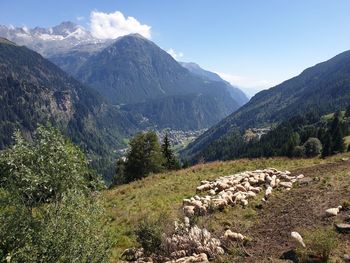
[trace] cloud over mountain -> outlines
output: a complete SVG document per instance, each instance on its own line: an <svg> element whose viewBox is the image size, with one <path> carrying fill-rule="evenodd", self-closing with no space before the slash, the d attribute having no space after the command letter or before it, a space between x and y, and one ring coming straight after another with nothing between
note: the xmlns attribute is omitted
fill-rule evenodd
<svg viewBox="0 0 350 263"><path fill-rule="evenodd" d="M149 39L151 38L151 27L145 24L141 24L136 18L130 16L126 17L119 11L112 13L107 13L95 11L91 11L90 18L91 34L95 37L101 39L114 39L126 35L133 33L138 33L143 36Z"/></svg>

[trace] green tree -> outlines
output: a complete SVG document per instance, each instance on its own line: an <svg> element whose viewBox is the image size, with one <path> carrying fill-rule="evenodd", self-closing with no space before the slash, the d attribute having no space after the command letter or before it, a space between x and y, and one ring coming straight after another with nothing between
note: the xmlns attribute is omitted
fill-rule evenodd
<svg viewBox="0 0 350 263"><path fill-rule="evenodd" d="M323 158L331 155L332 153L332 138L330 132L326 132L325 136L324 134L324 140L323 138L324 144L323 142L322 156Z"/></svg>
<svg viewBox="0 0 350 263"><path fill-rule="evenodd" d="M341 130L339 125L335 131L334 130L332 141L333 141L332 146L332 152L335 153L344 152L346 148L345 142L342 131Z"/></svg>
<svg viewBox="0 0 350 263"><path fill-rule="evenodd" d="M346 148L344 138L342 126L340 118L340 112L337 112L335 115L333 120L331 124L331 130L330 130L332 137L332 153L344 152Z"/></svg>
<svg viewBox="0 0 350 263"><path fill-rule="evenodd" d="M126 182L126 174L125 176L126 162L125 157L122 157L118 159L116 163L116 169L114 177L112 179L111 186L113 186L121 184L125 182Z"/></svg>
<svg viewBox="0 0 350 263"><path fill-rule="evenodd" d="M293 151L293 156L296 157L305 157L305 147L303 146L296 146Z"/></svg>
<svg viewBox="0 0 350 263"><path fill-rule="evenodd" d="M350 105L348 105L348 107L346 109L345 113L345 117L348 117L349 119L350 115Z"/></svg>
<svg viewBox="0 0 350 263"><path fill-rule="evenodd" d="M15 138L15 145L0 155L0 237L0 249L1 261L24 262L108 262L109 243L104 230L103 209L98 190L102 187L101 183L88 167L88 163L83 154L79 149L68 141L56 129L40 127L36 132L36 136L31 143L26 141L17 132Z"/></svg>
<svg viewBox="0 0 350 263"><path fill-rule="evenodd" d="M294 151L297 146L299 146L300 142L300 136L297 132L293 132L290 137L286 145L285 144L285 149L283 154L289 157L292 157L294 155Z"/></svg>
<svg viewBox="0 0 350 263"><path fill-rule="evenodd" d="M322 145L319 139L317 138L309 138L305 143L304 145L305 149L305 153L307 157L312 157L316 156L320 154L322 150Z"/></svg>
<svg viewBox="0 0 350 263"><path fill-rule="evenodd" d="M171 144L169 138L168 133L166 133L164 138L163 143L161 147L162 149L162 153L165 160L164 167L168 170L175 170L180 168L180 163L178 159L176 157L172 149L171 148Z"/></svg>
<svg viewBox="0 0 350 263"><path fill-rule="evenodd" d="M139 179L145 177L151 173L156 173L162 171L163 167L164 159L162 155L161 147L158 141L158 138L155 132L138 133L130 142L131 149L127 156L127 160L125 166L125 173L126 181L128 182Z"/></svg>

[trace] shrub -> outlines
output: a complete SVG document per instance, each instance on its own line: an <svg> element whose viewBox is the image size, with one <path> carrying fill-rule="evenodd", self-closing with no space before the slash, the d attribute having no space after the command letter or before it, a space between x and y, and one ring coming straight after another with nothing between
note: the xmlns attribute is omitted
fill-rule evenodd
<svg viewBox="0 0 350 263"><path fill-rule="evenodd" d="M162 229L159 223L160 222L152 222L148 220L145 220L137 226L135 233L137 237L137 242L142 246L146 253L150 254L158 252L161 250L162 238Z"/></svg>
<svg viewBox="0 0 350 263"><path fill-rule="evenodd" d="M15 145L0 155L0 246L1 256L0 261L23 262L108 262L108 256L109 242L105 235L103 214L104 210L99 198L97 189L101 186L99 181L89 170L87 160L79 149L68 141L56 129L39 127L32 143L27 142L17 132Z"/></svg>
<svg viewBox="0 0 350 263"><path fill-rule="evenodd" d="M297 146L294 148L293 155L295 157L304 157L305 155L305 147L303 146Z"/></svg>
<svg viewBox="0 0 350 263"><path fill-rule="evenodd" d="M297 254L298 262L302 263L311 262L328 262L330 255L332 251L337 245L337 238L336 234L334 230L330 228L323 228L319 229L313 229L302 233L303 238L307 248L297 248Z"/></svg>
<svg viewBox="0 0 350 263"><path fill-rule="evenodd" d="M305 153L307 157L314 157L320 154L322 150L322 145L319 139L317 138L313 138L311 137L306 141L304 145L305 149Z"/></svg>

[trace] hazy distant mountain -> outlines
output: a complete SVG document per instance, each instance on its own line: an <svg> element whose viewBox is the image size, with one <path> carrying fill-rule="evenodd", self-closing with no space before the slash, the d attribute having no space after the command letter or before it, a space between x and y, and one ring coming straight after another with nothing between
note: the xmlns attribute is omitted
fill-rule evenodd
<svg viewBox="0 0 350 263"><path fill-rule="evenodd" d="M181 65L186 68L192 73L196 75L212 81L216 81L223 82L225 83L227 87L227 91L230 93L231 97L237 101L240 105L241 106L248 102L249 100L245 93L241 90L238 88L233 86L228 82L222 79L218 74L202 69L198 64L191 62L180 62Z"/></svg>
<svg viewBox="0 0 350 263"><path fill-rule="evenodd" d="M67 72L71 73L75 72L80 65L85 62L88 57L98 51L101 50L110 44L113 40L101 40L93 37L90 32L83 27L70 22L63 22L56 26L48 28L35 27L31 29L26 27L13 27L0 25L0 36L8 39L19 45L24 45L33 50L48 58L57 65Z"/></svg>
<svg viewBox="0 0 350 263"><path fill-rule="evenodd" d="M257 94L244 106L214 126L201 136L185 150L184 155L191 156L197 156L211 144L219 143L223 143L238 130L244 130L248 128L262 126L280 122L296 115L302 115L311 112L315 112L319 114L323 114L345 108L350 102L350 50L338 55L327 61L316 65L303 71L299 76L295 77L267 90L262 91Z"/></svg>
<svg viewBox="0 0 350 263"><path fill-rule="evenodd" d="M86 30L82 27L71 22L63 22L55 27L46 28L36 27L32 29L25 27L11 27L0 25L0 36L8 39L19 45L24 45L46 57L52 56L52 55L66 52L72 49L82 48L88 50L94 51L103 48L104 44L108 45L105 40L100 40L93 37L90 32Z"/></svg>
<svg viewBox="0 0 350 263"><path fill-rule="evenodd" d="M166 52L152 42L137 34L133 34L119 38L112 44L98 53L90 57L79 69L78 73L75 75L78 79L96 89L113 104L130 104L122 107L136 113L140 113L153 124L158 127L173 127L179 129L193 129L209 127L238 108L240 104L230 96L227 90L227 84L198 77L183 67ZM164 118L165 112L161 110L165 108L170 117Z"/></svg>

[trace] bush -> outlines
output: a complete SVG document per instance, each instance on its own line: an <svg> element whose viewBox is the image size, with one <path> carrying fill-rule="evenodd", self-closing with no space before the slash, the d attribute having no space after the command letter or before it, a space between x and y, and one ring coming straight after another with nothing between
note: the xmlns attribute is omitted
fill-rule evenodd
<svg viewBox="0 0 350 263"><path fill-rule="evenodd" d="M104 230L103 207L99 199L99 194L97 190L102 186L99 181L89 170L87 160L79 149L68 141L56 129L39 127L32 143L28 143L17 132L15 145L0 155L0 172L1 176L0 185L0 250L2 255L1 262L6 261L5 258L13 262L108 262L109 243Z"/></svg>
<svg viewBox="0 0 350 263"><path fill-rule="evenodd" d="M305 143L304 145L305 149L305 153L307 157L313 157L317 156L321 153L322 149L322 145L319 139L317 138L309 138Z"/></svg>
<svg viewBox="0 0 350 263"><path fill-rule="evenodd" d="M329 228L314 229L302 233L306 246L306 248L297 248L297 254L298 262L302 263L311 262L328 262L330 255L332 251L337 245L337 238L336 234L333 229Z"/></svg>
<svg viewBox="0 0 350 263"><path fill-rule="evenodd" d="M135 232L135 233L137 237L137 241L143 248L147 254L150 254L158 252L161 250L162 238L162 229L159 223L160 222L143 221L143 222L139 224Z"/></svg>
<svg viewBox="0 0 350 263"><path fill-rule="evenodd" d="M295 157L304 157L305 155L305 147L303 146L297 146L294 148L293 155Z"/></svg>

